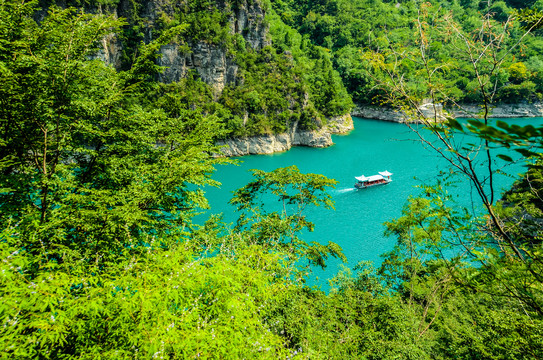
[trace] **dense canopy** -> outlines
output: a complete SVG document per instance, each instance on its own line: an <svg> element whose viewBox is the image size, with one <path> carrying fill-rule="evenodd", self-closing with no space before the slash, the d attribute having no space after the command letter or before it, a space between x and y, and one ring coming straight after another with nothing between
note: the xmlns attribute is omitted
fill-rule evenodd
<svg viewBox="0 0 543 360"><path fill-rule="evenodd" d="M487 110L498 101L530 101L542 98L543 41L538 34L522 36L527 26L538 32L541 1L531 1L532 11L519 13L520 22L507 20L523 2L436 1L423 7L415 0L392 3L377 0L193 1L161 4L175 9L149 20L144 2L113 1L65 2L62 8L46 1L0 0L0 353L3 358L32 359L123 358L388 359L532 359L543 357L542 128L490 122L488 111L465 123L451 118L435 124L416 112L419 98L430 95L434 101L479 102ZM446 178L420 187L420 195L409 198L400 217L386 222L386 234L398 240L377 270L367 261L337 274L328 293L305 284L314 266L325 267L329 257L346 258L333 238L321 243L304 241L303 234L317 226L306 215L308 206L321 206L334 211L329 191L337 182L318 174L304 174L295 166L269 171L253 170L253 180L233 194L231 203L239 215L235 224L224 224L219 214L197 223L193 217L208 207L204 189L219 185L210 178L216 165L233 161L215 157L217 138L288 131L294 124L308 130L323 126L330 117L348 113L353 105L351 97L358 102L387 101L422 121L440 143L421 137L425 145L450 161L454 176L466 176L473 184L477 214L454 203ZM197 71L188 71L177 81L163 82L162 51L174 45L190 54L198 43L227 51L239 72L220 92ZM529 170L503 197L492 188L493 164L489 149L510 148L522 155ZM231 16L254 4L265 7L270 43L257 49L249 46L251 28L231 33ZM107 62L103 44L117 38L123 51L118 63ZM456 144L453 134L464 133L476 139L473 144Z"/></svg>

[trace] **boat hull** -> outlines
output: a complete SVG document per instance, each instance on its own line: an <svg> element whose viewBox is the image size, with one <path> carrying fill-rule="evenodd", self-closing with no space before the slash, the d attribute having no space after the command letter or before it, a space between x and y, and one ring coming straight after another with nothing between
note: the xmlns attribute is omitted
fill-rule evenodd
<svg viewBox="0 0 543 360"><path fill-rule="evenodd" d="M355 183L354 187L357 189L363 189L376 186L389 184L393 180L386 180L383 182L375 182L371 183L365 182L359 182Z"/></svg>

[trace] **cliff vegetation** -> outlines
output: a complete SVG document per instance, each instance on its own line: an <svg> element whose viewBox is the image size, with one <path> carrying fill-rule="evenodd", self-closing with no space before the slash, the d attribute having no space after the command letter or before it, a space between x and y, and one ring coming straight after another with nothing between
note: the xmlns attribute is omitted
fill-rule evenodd
<svg viewBox="0 0 543 360"><path fill-rule="evenodd" d="M539 101L543 98L542 57L543 42L540 31L524 38L523 22L511 21L519 8L543 9L543 3L539 1L520 2L516 1L449 1L433 0L422 3L413 1L349 0L307 1L285 0L272 2L272 6L285 23L295 28L314 43L327 49L331 54L333 65L339 72L344 83L355 102L362 104L379 104L387 101L387 96L380 90L379 83L388 76L382 71L376 71L371 64L371 56L360 56L374 52L391 52L390 56L395 56L404 78L417 92L420 101L428 97L429 88L420 84L426 75L420 63L406 55L417 50L417 19L422 16L429 4L434 10L432 16L425 19L432 38L427 54L447 66L437 82L444 90L440 101L447 105L453 103L478 103L482 101L479 85L475 80L476 71L470 64L472 59L465 57L457 44L451 44L451 37L456 30L475 37L487 20L491 18L493 27L503 27L509 34L504 47L508 48L522 40L522 46L514 48L511 52L498 54L504 58L499 70L490 80L488 87L495 87L497 91L493 101L497 103L513 103ZM457 28L451 32L436 36L440 31L440 21L448 17L455 21ZM538 17L534 16L535 21L525 23L536 24Z"/></svg>
<svg viewBox="0 0 543 360"><path fill-rule="evenodd" d="M159 73L153 76L159 94L184 99L175 106L198 110L203 114L216 116L229 132L229 136L249 136L289 132L293 130L316 130L325 125L329 117L348 114L352 106L352 102L327 52L307 41L302 42L299 33L283 24L280 18L275 15L268 2L256 1L232 1L198 0L185 2L165 1L96 1L82 3L69 1L60 5L79 7L90 13L110 15L126 20L117 33L111 33L103 40L97 57L119 70L126 70L133 66L140 44L147 44L174 30L175 35L160 46L156 63L164 67ZM42 2L43 9L41 16L55 3Z"/></svg>

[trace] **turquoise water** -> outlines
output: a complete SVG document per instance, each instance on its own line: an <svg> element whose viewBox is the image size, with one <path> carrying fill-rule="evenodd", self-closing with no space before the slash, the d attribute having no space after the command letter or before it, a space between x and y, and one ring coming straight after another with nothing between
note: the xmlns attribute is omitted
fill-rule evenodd
<svg viewBox="0 0 543 360"><path fill-rule="evenodd" d="M416 135L406 125L395 123L355 118L355 129L347 136L333 136L334 146L324 149L297 147L285 153L239 157L242 162L240 166L220 166L213 178L223 183L220 189L207 189L207 194L213 213L224 213L226 221L234 221L237 217L233 207L228 204L233 192L251 180L249 169L257 168L267 171L296 164L301 172L322 174L339 182L330 193L335 203L335 211L322 208L314 208L306 212L308 219L315 223L315 232L304 234L304 240L326 244L329 240L338 243L342 248L348 260L347 266L352 267L362 260L371 260L378 266L381 261L380 255L392 249L396 240L392 238L385 238L383 222L400 216L402 207L410 195L417 195L420 191L414 187L424 182L432 185L441 172L449 172L448 164L435 153L423 146ZM369 176L385 170L392 172L393 182L387 185L358 190L354 189L355 176L364 175ZM313 283L326 287L326 281L337 273L342 262L329 258L327 270L314 269ZM467 204L473 194L468 183L459 181L456 192L460 202ZM511 177L500 176L496 179L497 189L506 189L513 181ZM520 166L508 168L509 173L517 174L523 170ZM516 120L519 125L535 120Z"/></svg>

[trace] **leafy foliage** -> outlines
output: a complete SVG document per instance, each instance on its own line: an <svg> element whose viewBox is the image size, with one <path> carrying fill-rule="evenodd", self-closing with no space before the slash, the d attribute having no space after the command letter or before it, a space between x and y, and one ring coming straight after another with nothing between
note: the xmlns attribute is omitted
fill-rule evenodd
<svg viewBox="0 0 543 360"><path fill-rule="evenodd" d="M313 265L324 267L329 256L345 259L338 244L305 243L302 234L315 226L304 214L308 206L334 207L327 192L336 182L318 174L302 174L295 166L271 171L252 170L254 179L235 193L231 202L241 214L234 228L213 216L199 226L190 221L195 212L208 206L202 188L217 184L209 178L214 166L226 160L213 158L215 138L227 136L225 125L238 134L283 131L298 120L303 127L320 126L326 116L340 115L352 105L332 65L341 64L340 74L354 80L366 76L372 62L355 63L356 48L348 43L357 25L340 27L337 18L349 25L346 9L364 10L359 2L273 2L280 19L270 18L275 45L255 52L224 32L224 15L207 0L181 4L192 9L166 23L155 40L139 46L122 70L116 70L97 59L98 42L128 26L121 20L102 15L90 15L76 9L51 7L39 24L34 17L36 3L1 0L0 5L0 269L0 350L5 358L265 358L463 359L484 358L530 359L543 357L543 298L541 256L541 128L489 122L487 116L476 120L427 125L449 146L442 152L461 173L471 176L489 216L482 217L453 203L445 180L422 188L421 196L410 198L400 217L386 223L388 235L398 240L378 270L363 262L352 270L344 269L331 282L330 293L304 285ZM244 82L227 89L216 103L214 91L193 73L175 84L157 84L157 50L189 31L192 41L231 42ZM476 164L472 155L480 143L483 154L494 147L514 148L519 154L536 158L524 178L496 205L493 191L468 168ZM505 86L522 86L537 62L504 62L507 74L494 73L496 83L506 78ZM373 2L375 15L384 15L375 32L358 34L372 38L391 15L398 16L413 4L403 2L396 11L386 3ZM455 132L477 137L479 144L458 146L449 141ZM416 62L406 60L397 65L407 78L420 70ZM442 49L436 41L425 43L438 69ZM302 21L307 37L293 30L304 6L309 10ZM409 88L418 95L448 82L444 74L434 86ZM479 3L466 1L460 17L479 9ZM492 7L500 15L517 2L509 1ZM371 44L391 45L386 37L376 36ZM218 22L209 28L199 28L201 18ZM479 20L469 18L462 20L465 28ZM468 88L476 78L460 79ZM319 34L319 47L309 40ZM255 117L244 124L244 113ZM495 168L485 163L491 177Z"/></svg>
<svg viewBox="0 0 543 360"><path fill-rule="evenodd" d="M253 358L272 358L283 357L288 353L280 336L270 331L262 319L268 313L270 299L292 286L281 277L277 278L271 272L283 273L287 271L281 264L277 254L269 254L254 246L237 249L235 257L229 254L196 259L189 243L164 249L158 241L153 241L145 248L129 254L119 254L114 261L95 264L65 255L62 263L51 262L46 252L34 258L22 249L8 233L3 233L1 246L2 268L0 312L4 326L0 343L3 355L22 359L99 357L132 358L242 357Z"/></svg>
<svg viewBox="0 0 543 360"><path fill-rule="evenodd" d="M332 207L331 197L325 192L326 187L331 187L337 182L317 174L300 174L296 166L290 167L277 169L269 173L259 170L252 170L255 180L235 192L230 204L236 205L238 210L243 212L237 223L236 231L244 233L246 238L269 249L282 249L288 256L288 260L295 263L302 258L307 258L311 264L325 267L325 261L328 256L338 257L345 261L345 257L337 244L330 242L325 246L315 242L307 244L296 235L304 229L313 230L313 224L307 220L303 214L304 210L310 205ZM281 211L266 212L264 202L268 200L265 196L268 192L275 197L281 204Z"/></svg>
<svg viewBox="0 0 543 360"><path fill-rule="evenodd" d="M326 125L327 118L342 115L349 112L353 105L350 96L343 85L338 73L333 69L329 56L323 49L304 42L296 31L286 25L273 12L269 15L272 39L272 47L267 47L258 52L250 51L237 51L236 60L241 69L240 76L242 83L230 86L223 91L219 100L221 104L233 114L243 121L243 127L239 123L234 129L233 135L244 136L250 135L280 133L296 129L314 130Z"/></svg>
<svg viewBox="0 0 543 360"><path fill-rule="evenodd" d="M387 99L378 88L379 81L386 77L380 70L371 68L366 58L360 53L393 51L397 54L416 52L418 48L416 40L418 30L414 22L428 5L440 10L430 17L427 23L429 33L438 32L443 18L451 16L458 24L458 30L467 36L476 36L481 24L480 12L493 19L493 27L498 28L503 27L511 36L509 45L519 41L523 33L519 27L519 23L509 21L509 17L515 12L513 8L531 6L523 2L504 2L444 1L436 0L419 4L412 1L392 2L368 0L294 1L272 1L273 7L287 24L296 28L315 43L330 50L332 55L334 65L338 70L347 88L357 103L378 103ZM450 34L431 40L430 47L432 54L442 62L447 59L449 64L437 82L447 91L447 95L458 102L476 103L480 101L476 88L469 82L476 76L468 65L469 59L462 58L457 46L449 46ZM526 82L522 87L515 83L515 77L503 71L497 86L504 89L497 96L495 100L499 102L509 102L530 101L541 99L543 93ZM506 56L505 64L523 63L540 59L540 36L525 38L525 46L514 50ZM399 66L405 79L414 85L422 82L425 75L417 61L403 61ZM515 14L529 28L535 29L540 26L541 14L535 9L525 9ZM522 79L529 82L540 70L534 69L527 72Z"/></svg>
<svg viewBox="0 0 543 360"><path fill-rule="evenodd" d="M40 234L36 240L27 239L26 250L32 252L44 247L49 248L55 258L67 248L80 251L84 257L100 258L141 244L136 238L143 234L159 234L171 232L171 225L184 226L188 209L207 206L201 193L187 191L187 183L198 185L212 184L208 177L214 161L209 155L213 139L208 131L220 135L222 129L213 118L202 116L195 111L169 116L159 109L143 108L137 91L146 91L142 82L157 69L153 62L158 43L153 43L141 50L141 56L128 72L118 72L98 60L89 60L96 42L121 23L111 18L79 14L72 9L53 9L39 27L22 21L16 42L18 48L5 49L3 66L8 70L2 74L7 85L2 88L3 101L0 108L3 139L2 148L2 224L15 223Z"/></svg>

